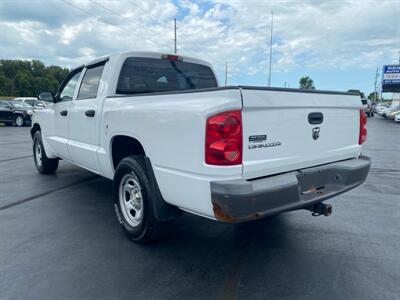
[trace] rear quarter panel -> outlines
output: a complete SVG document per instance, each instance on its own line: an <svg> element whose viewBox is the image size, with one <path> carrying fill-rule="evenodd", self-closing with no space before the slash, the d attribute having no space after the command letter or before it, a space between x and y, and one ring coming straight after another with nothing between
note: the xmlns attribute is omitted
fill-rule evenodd
<svg viewBox="0 0 400 300"><path fill-rule="evenodd" d="M241 109L242 105L241 101L240 90L236 88L205 92L185 93L123 97L110 97L105 99L101 124L100 136L102 148L99 152L99 158L103 174L107 177L112 178L114 170L111 157L111 145L113 137L120 135L130 136L140 141L147 155L151 160L155 175L162 194L166 201L181 208L208 217L213 216L210 198L210 181L221 178L228 179L240 178L242 171L242 166L217 167L205 164L204 157L205 125L207 117L219 112L234 109Z"/></svg>

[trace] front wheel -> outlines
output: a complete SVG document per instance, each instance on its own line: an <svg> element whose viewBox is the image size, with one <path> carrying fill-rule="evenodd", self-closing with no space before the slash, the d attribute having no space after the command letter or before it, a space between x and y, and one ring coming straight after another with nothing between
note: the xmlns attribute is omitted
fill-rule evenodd
<svg viewBox="0 0 400 300"><path fill-rule="evenodd" d="M17 115L15 118L15 124L19 127L21 127L25 125L25 120L23 116L21 115Z"/></svg>
<svg viewBox="0 0 400 300"><path fill-rule="evenodd" d="M158 223L155 218L153 212L152 201L154 193L150 187L149 177L145 169L143 156L139 155L134 155L123 159L118 165L114 176L113 185L113 198L117 217L122 228L128 238L135 242L144 243L154 240L157 236Z"/></svg>
<svg viewBox="0 0 400 300"><path fill-rule="evenodd" d="M52 159L47 157L43 144L41 134L38 130L34 135L33 144L33 154L35 165L39 173L44 174L52 174L57 170L59 162L59 158Z"/></svg>

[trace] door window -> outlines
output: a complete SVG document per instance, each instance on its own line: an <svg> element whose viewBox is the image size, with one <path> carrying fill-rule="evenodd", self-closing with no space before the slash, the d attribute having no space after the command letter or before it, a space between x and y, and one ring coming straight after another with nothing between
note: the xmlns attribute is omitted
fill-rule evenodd
<svg viewBox="0 0 400 300"><path fill-rule="evenodd" d="M59 102L71 101L72 100L75 88L81 72L80 70L79 72L72 76L61 91L59 97Z"/></svg>
<svg viewBox="0 0 400 300"><path fill-rule="evenodd" d="M90 68L87 69L82 81L79 92L78 97L78 99L83 99L96 98L97 96L97 92L101 76L103 71L104 65L105 64L98 66Z"/></svg>
<svg viewBox="0 0 400 300"><path fill-rule="evenodd" d="M10 107L8 103L3 101L0 101L0 108L7 109L11 108Z"/></svg>

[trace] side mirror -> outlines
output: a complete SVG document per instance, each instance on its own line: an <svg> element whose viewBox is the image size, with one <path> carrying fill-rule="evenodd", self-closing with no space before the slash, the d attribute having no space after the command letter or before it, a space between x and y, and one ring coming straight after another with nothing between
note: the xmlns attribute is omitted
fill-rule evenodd
<svg viewBox="0 0 400 300"><path fill-rule="evenodd" d="M50 102L54 103L55 101L54 94L51 92L42 92L36 97L40 100L43 101Z"/></svg>

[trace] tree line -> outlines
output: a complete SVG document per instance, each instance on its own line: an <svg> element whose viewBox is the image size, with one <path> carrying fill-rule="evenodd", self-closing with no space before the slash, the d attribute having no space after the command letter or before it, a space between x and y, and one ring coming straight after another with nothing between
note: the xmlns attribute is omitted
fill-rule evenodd
<svg viewBox="0 0 400 300"><path fill-rule="evenodd" d="M299 83L299 88L302 89L310 89L314 90L315 89L315 85L313 80L309 77L308 76L304 76L300 78ZM357 93L361 96L360 97L364 99L367 98L371 100L379 101L385 99L380 99L380 97L379 93L375 92L371 92L367 97L366 96L363 92L357 89L349 89L348 92Z"/></svg>
<svg viewBox="0 0 400 300"><path fill-rule="evenodd" d="M28 96L35 96L42 91L50 91L55 92L63 80L69 72L68 69L53 65L47 67L39 60L0 60L0 96ZM308 76L300 77L299 84L299 89L315 89L314 81ZM365 94L361 91L352 89L348 92L358 92L362 98L365 98ZM378 99L378 97L372 93L368 95L368 99Z"/></svg>
<svg viewBox="0 0 400 300"><path fill-rule="evenodd" d="M62 81L70 71L68 69L57 66L45 66L44 63L39 60L0 60L0 96L37 96L38 93L42 91L51 91L55 92Z"/></svg>

